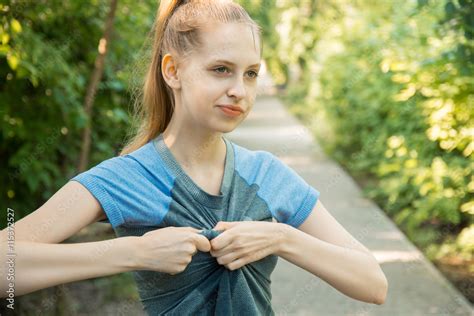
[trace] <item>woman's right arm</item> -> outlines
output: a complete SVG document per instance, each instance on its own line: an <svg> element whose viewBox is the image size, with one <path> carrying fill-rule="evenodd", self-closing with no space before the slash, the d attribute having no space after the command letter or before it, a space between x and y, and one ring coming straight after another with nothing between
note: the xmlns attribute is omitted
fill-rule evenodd
<svg viewBox="0 0 474 316"><path fill-rule="evenodd" d="M142 236L121 237L103 241L67 244L59 244L86 226L106 217L101 205L83 185L75 181L69 181L42 206L14 224L14 242L10 243L7 228L0 232L0 272L0 297L6 297L11 277L8 271L14 271L14 288L16 296L26 294L41 289L65 283L110 275L133 270L151 270L174 274L182 272L190 262L193 256L198 250L207 252L211 249L209 241L205 236L198 234L198 229L190 227L168 227L150 231ZM13 257L7 256L10 251L14 253ZM15 249L8 249L12 245ZM9 261L13 258L15 263Z"/></svg>
<svg viewBox="0 0 474 316"><path fill-rule="evenodd" d="M39 243L27 241L16 241L14 247L14 262L12 266L15 274L8 275L9 265L9 257L2 255L2 264L5 264L1 278L1 297L7 297L10 279L14 276L14 293L16 297L41 289L65 283L121 273L135 270L134 242L138 237L122 237L113 239L95 242L64 244L57 244ZM6 253L6 242L2 239L1 252Z"/></svg>
<svg viewBox="0 0 474 316"><path fill-rule="evenodd" d="M81 184L75 181L69 181L59 190L42 206L14 224L14 234L7 235L7 228L0 232L0 250L2 261L0 265L0 296L5 297L14 273L14 285L15 295L23 295L44 288L64 283L114 274L132 270L136 268L134 264L134 242L139 237L124 237L95 242L68 244L59 244L86 226L101 219L106 218L101 206L91 193ZM15 239L8 243L9 235ZM8 256L9 252L14 252L14 256Z"/></svg>

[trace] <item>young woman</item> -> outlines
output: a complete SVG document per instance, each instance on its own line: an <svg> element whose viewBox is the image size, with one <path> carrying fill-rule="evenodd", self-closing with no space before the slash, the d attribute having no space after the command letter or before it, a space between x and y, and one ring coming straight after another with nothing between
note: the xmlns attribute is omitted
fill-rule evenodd
<svg viewBox="0 0 474 316"><path fill-rule="evenodd" d="M15 224L16 275L15 282L16 296L59 284L129 271L133 271L144 308L149 314L274 314L271 304L270 277L279 256L310 272L352 298L374 304L383 304L387 291L387 281L378 263L369 250L349 234L330 214L319 199L319 192L271 153L261 150L251 151L228 140L222 135L233 130L249 115L254 103L262 48L260 28L241 6L231 1L161 1L156 20L152 58L145 80L142 103L139 113L142 123L137 133L118 156L107 160L71 179L41 207ZM58 244L91 223L105 220L111 223L118 238L106 241L74 244ZM7 234L5 229L2 233L2 251L6 251ZM2 296L9 284L2 277Z"/></svg>

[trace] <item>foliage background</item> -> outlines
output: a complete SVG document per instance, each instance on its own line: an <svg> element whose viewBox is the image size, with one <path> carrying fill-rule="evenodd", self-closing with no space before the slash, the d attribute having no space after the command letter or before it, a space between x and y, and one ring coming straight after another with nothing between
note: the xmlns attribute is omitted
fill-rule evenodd
<svg viewBox="0 0 474 316"><path fill-rule="evenodd" d="M312 130L327 153L342 165L363 185L365 194L376 202L430 259L437 260L454 256L466 263L473 273L474 233L473 121L474 109L474 2L470 0L449 0L387 1L380 2L356 0L321 1L311 0L241 0L240 2L264 30L264 59L288 106ZM0 114L2 119L0 152L3 168L0 174L0 206L3 214L7 207L14 209L16 221L38 208L74 175L81 144L80 137L87 120L92 120L93 129L90 167L117 154L129 130L133 89L139 85L146 54L145 38L152 25L157 3L150 0L119 0L113 36L106 60L105 72L97 92L92 118L86 117L83 108L85 90L93 67L109 4L107 0L90 0L86 5L80 0L2 1L0 7ZM0 227L6 227L6 216L1 216Z"/></svg>
<svg viewBox="0 0 474 316"><path fill-rule="evenodd" d="M299 49L294 43L287 46L291 53L284 57L292 64L296 61L296 71L283 74L284 83L288 85L287 101L294 111L312 128L327 152L361 181L367 184L364 192L384 209L413 242L426 251L432 260L451 253L459 255L466 260L473 260L474 232L474 200L473 154L474 148L474 1L410 1L401 6L398 2L339 1L323 4L316 2L300 1L312 7L306 12L319 12L314 19L309 19L307 27L298 22L302 9L291 8L284 13L293 12L287 19L287 33L307 39L308 47ZM303 35L292 28L302 29Z"/></svg>

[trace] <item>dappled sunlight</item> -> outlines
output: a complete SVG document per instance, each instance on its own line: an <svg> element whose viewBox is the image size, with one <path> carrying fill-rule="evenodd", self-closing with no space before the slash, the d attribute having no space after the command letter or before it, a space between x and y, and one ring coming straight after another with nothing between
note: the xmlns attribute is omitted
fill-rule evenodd
<svg viewBox="0 0 474 316"><path fill-rule="evenodd" d="M390 251L380 250L370 250L379 263L384 263L407 262L422 262L422 256L419 251L398 251L394 250Z"/></svg>
<svg viewBox="0 0 474 316"><path fill-rule="evenodd" d="M406 239L403 234L399 231L389 231L385 232L380 232L374 233L374 238L378 239L379 240L402 240Z"/></svg>
<svg viewBox="0 0 474 316"><path fill-rule="evenodd" d="M305 165L309 165L314 162L314 160L311 156L307 155L304 156L302 155L283 156L281 155L277 157L285 163L292 166Z"/></svg>

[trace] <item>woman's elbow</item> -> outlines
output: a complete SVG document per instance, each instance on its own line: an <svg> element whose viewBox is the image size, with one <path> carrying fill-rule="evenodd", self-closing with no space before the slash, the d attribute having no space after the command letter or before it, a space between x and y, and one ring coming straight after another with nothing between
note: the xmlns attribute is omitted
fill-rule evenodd
<svg viewBox="0 0 474 316"><path fill-rule="evenodd" d="M378 276L376 289L377 289L376 294L374 300L373 299L374 304L381 305L385 302L388 290L388 282L383 272L381 270L380 276Z"/></svg>

